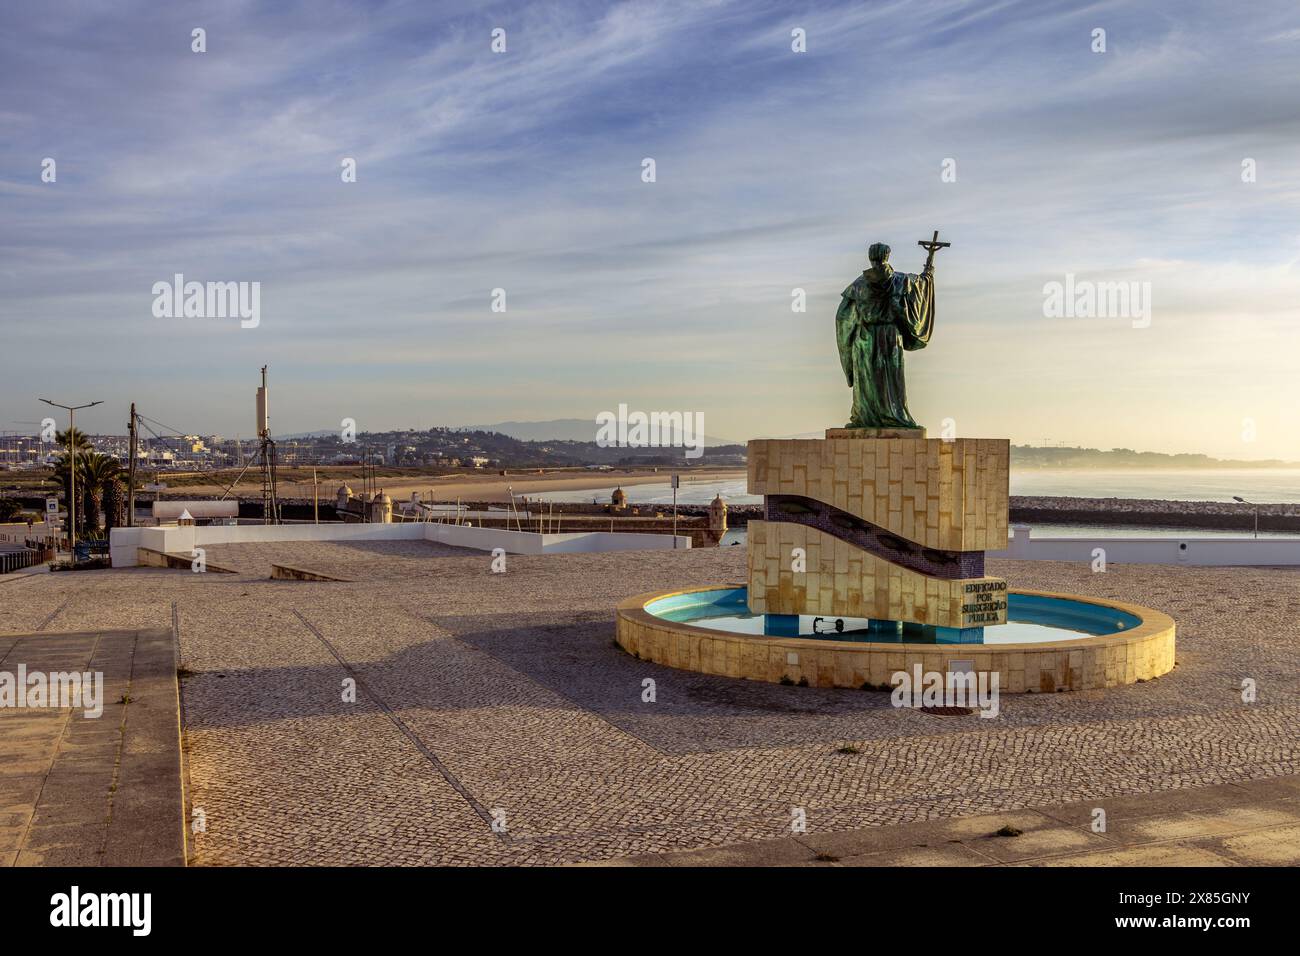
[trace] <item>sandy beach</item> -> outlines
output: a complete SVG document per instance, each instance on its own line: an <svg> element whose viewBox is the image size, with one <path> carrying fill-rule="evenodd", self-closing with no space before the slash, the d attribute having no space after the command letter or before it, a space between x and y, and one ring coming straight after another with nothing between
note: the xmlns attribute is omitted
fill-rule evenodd
<svg viewBox="0 0 1300 956"><path fill-rule="evenodd" d="M671 469L662 468L658 471L644 470L551 474L518 472L502 476L496 472L474 475L457 474L444 476L380 476L378 486L393 499L408 499L412 491L420 491L423 498L431 490L435 500L509 501L512 487L516 497L558 491L576 491L601 489L616 485L627 486L670 481ZM295 471L282 469L277 487L281 498L311 499L313 491L310 469ZM693 471L682 475L682 482L743 478L747 472L742 467ZM224 484L179 486L166 492L163 497L178 498L219 495L225 491ZM322 500L333 499L341 479L321 477L319 491ZM246 497L259 495L261 486L255 481L244 480L235 490ZM346 483L356 491L361 491L359 479L348 479Z"/></svg>

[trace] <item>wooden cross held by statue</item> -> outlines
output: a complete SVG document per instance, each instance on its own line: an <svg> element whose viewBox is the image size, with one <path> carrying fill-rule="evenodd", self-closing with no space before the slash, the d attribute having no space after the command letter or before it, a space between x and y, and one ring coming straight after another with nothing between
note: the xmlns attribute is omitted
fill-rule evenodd
<svg viewBox="0 0 1300 956"><path fill-rule="evenodd" d="M951 243L938 241L939 232L935 230L931 241L919 240L918 244L927 250L928 254L926 264L927 269L932 266L935 251L940 248L949 247Z"/></svg>

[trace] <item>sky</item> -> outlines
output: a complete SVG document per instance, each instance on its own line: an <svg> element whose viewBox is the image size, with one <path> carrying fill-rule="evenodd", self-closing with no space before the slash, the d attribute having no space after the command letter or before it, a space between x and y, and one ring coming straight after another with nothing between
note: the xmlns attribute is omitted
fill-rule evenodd
<svg viewBox="0 0 1300 956"><path fill-rule="evenodd" d="M595 416L619 408L703 413L707 434L733 439L814 432L846 422L850 403L832 332L840 293L862 270L871 242L889 242L896 269L920 270L919 240L938 230L936 330L928 348L906 355L909 407L920 424L964 436L1300 461L1300 10L1293 3L993 2L715 3L157 2L4 2L0 44L0 431L30 432L50 410L37 399L105 402L77 418L86 431L124 433L128 406L187 433L251 436L260 366L269 365L273 433L335 428L348 417L362 430ZM155 315L155 282L260 282L260 320ZM1049 316L1045 287L1077 283L1134 283L1150 313ZM343 182L343 160L356 160L356 182ZM206 52L193 52L193 29L205 30Z"/></svg>

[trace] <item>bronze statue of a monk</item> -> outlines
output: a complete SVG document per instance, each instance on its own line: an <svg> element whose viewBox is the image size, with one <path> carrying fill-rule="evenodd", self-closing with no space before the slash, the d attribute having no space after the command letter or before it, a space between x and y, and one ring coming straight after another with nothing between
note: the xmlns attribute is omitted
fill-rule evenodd
<svg viewBox="0 0 1300 956"><path fill-rule="evenodd" d="M937 231L933 241L919 243L930 252L921 274L896 273L889 263L890 247L882 242L871 245L869 250L870 268L844 290L836 318L836 335L841 364L853 393L852 409L847 428L919 428L907 409L902 352L923 349L931 338L934 316L933 254L936 249L949 244L937 242Z"/></svg>

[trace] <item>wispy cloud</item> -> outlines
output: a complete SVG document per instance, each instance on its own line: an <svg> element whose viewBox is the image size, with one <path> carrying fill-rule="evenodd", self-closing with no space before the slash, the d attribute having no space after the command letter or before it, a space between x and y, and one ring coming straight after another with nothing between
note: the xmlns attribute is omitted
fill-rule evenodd
<svg viewBox="0 0 1300 956"><path fill-rule="evenodd" d="M583 416L619 403L704 410L711 434L799 433L841 421L847 401L832 348L831 315L871 240L891 241L900 269L920 264L914 241L938 226L955 244L939 256L939 330L930 349L908 356L913 413L931 422L954 416L962 432L1257 457L1300 457L1300 386L1288 363L1298 346L1300 153L1294 7L1273 1L1228 18L1215 3L811 3L796 12L777 2L513 4L302 2L211 5L59 2L10 8L0 43L0 313L9 353L0 385L0 419L26 420L55 360L61 379L108 402L88 427L116 428L130 399L199 431L237 432L258 365L269 363L279 390L277 429L304 430L348 416L379 425ZM263 323L255 330L150 315L150 286L180 271L190 278L263 282ZM1067 273L1153 283L1153 326L1042 318L1042 285ZM1241 418L1257 420L1259 440L1240 446ZM791 288L807 289L809 312L790 312ZM40 183L40 161L56 158L58 183ZM192 28L207 29L208 53L190 52ZM340 182L342 158L358 160L358 182ZM507 289L508 312L489 312L492 289ZM657 183L640 181L642 158L656 159ZM793 28L806 30L808 53L790 51ZM1090 51L1092 29L1106 29L1107 53ZM508 52L490 51L494 27L506 29ZM943 159L956 159L957 182L940 182ZM1257 161L1258 181L1241 182L1244 158Z"/></svg>

